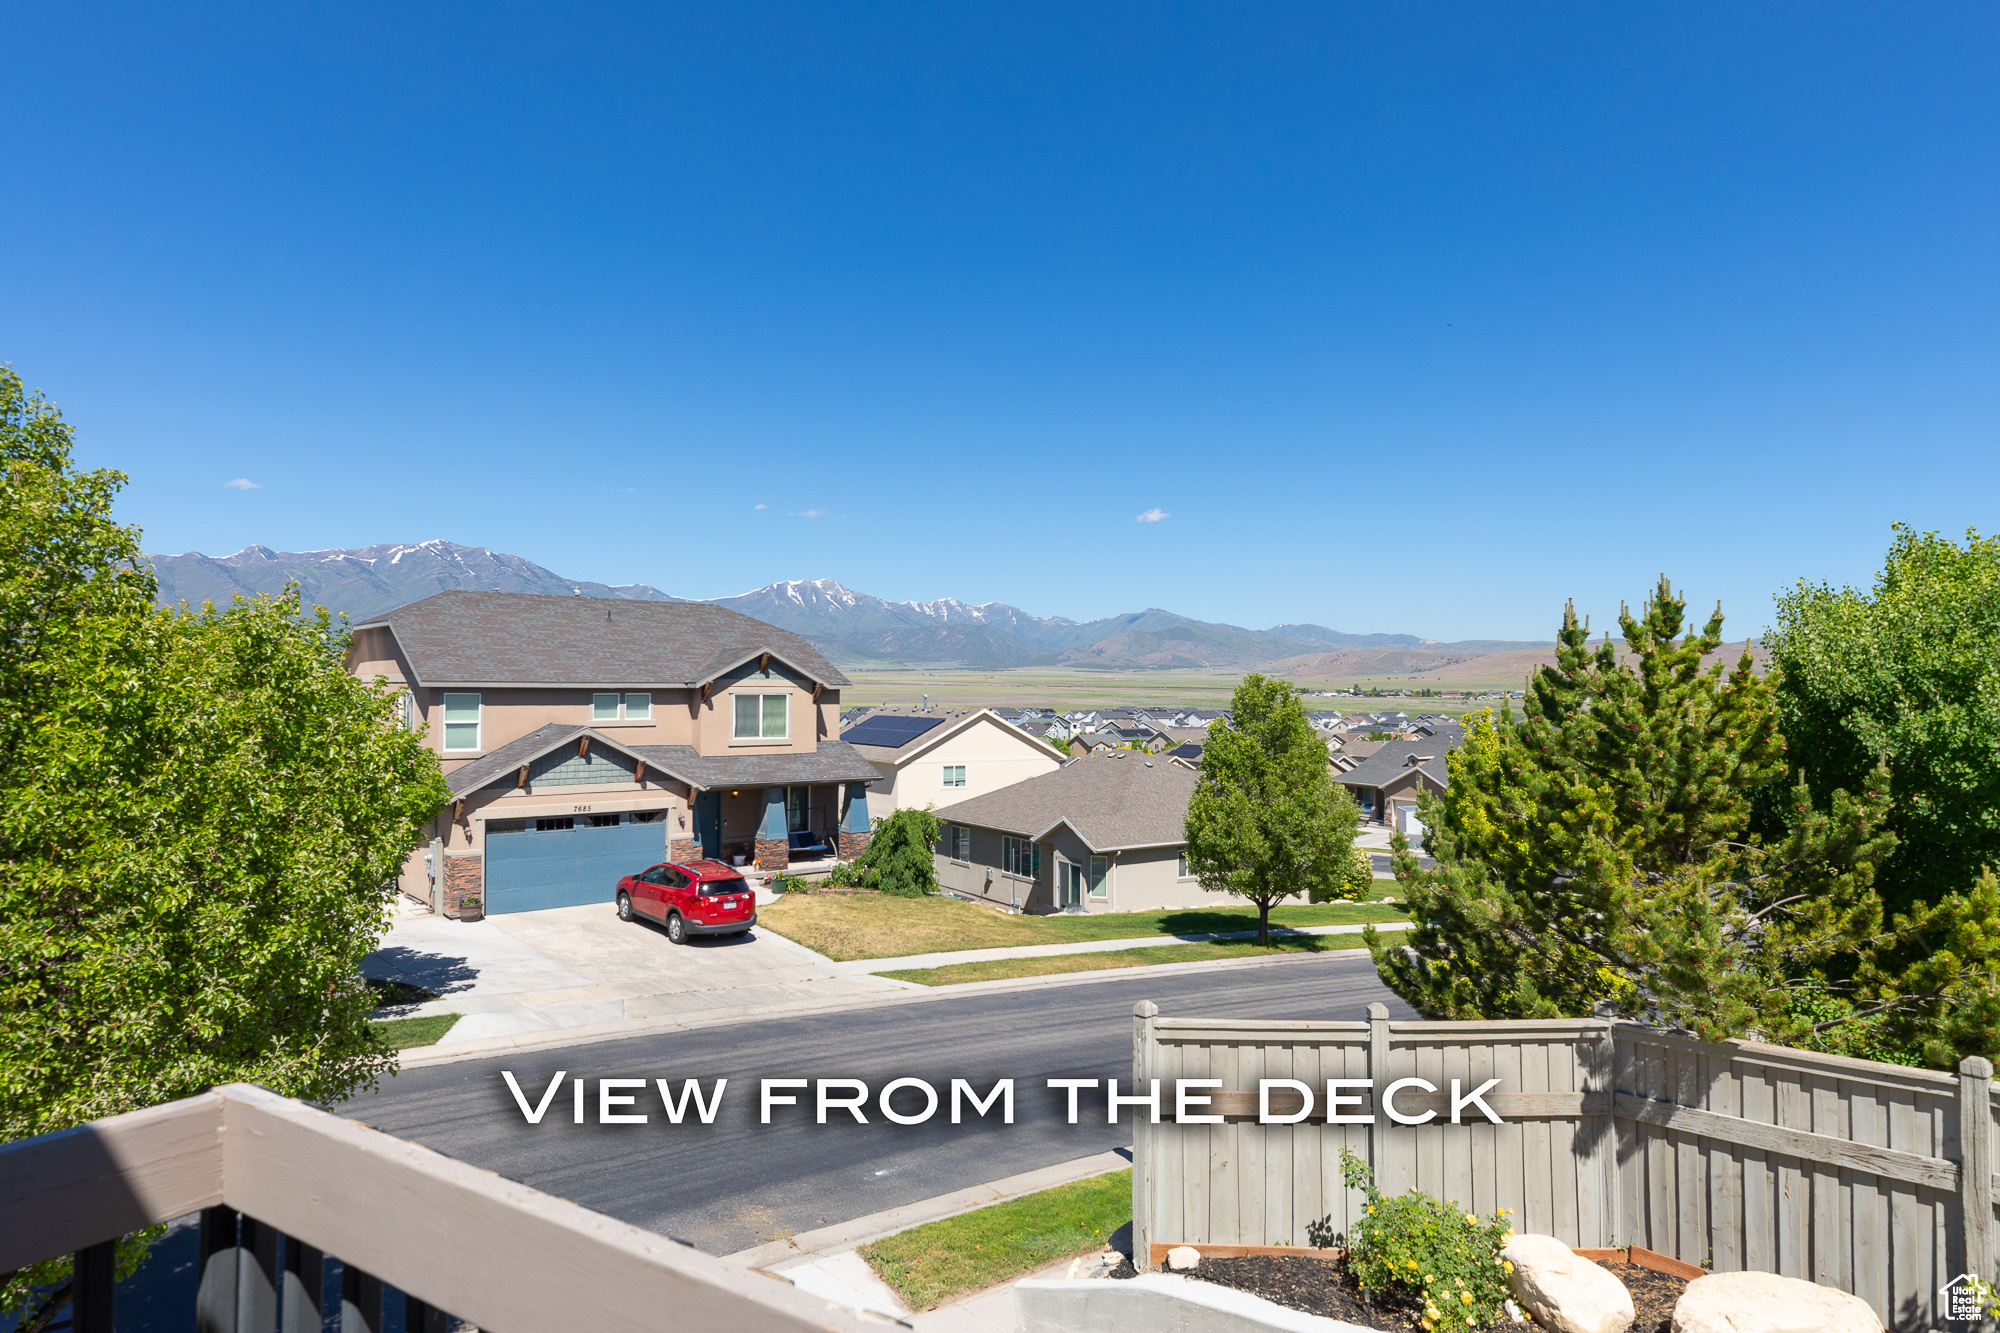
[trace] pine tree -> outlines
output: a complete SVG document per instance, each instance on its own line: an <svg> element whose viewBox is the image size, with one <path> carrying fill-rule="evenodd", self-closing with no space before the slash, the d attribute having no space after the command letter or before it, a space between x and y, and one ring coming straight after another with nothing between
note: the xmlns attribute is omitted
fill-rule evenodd
<svg viewBox="0 0 2000 1333"><path fill-rule="evenodd" d="M1464 744L1451 758L1448 791L1421 801L1434 870L1422 869L1399 834L1394 863L1416 925L1406 947L1387 947L1367 932L1383 977L1422 1012L1438 1018L1536 1018L1588 1014L1597 1000L1612 999L1622 1012L1721 1038L1755 1029L1774 1039L1810 1033L1796 997L1826 993L1826 967L1847 971L1881 933L1881 908L1871 886L1874 866L1894 844L1884 825L1886 786L1832 795L1827 811L1816 810L1803 786L1793 786L1788 830L1769 842L1750 836L1752 794L1788 775L1772 688L1746 652L1733 668L1704 662L1722 645L1720 608L1700 630L1683 633L1685 606L1664 576L1638 618L1623 610L1624 660L1608 639L1592 651L1587 625L1566 607L1555 664L1530 676L1522 721L1489 711L1472 720Z"/></svg>

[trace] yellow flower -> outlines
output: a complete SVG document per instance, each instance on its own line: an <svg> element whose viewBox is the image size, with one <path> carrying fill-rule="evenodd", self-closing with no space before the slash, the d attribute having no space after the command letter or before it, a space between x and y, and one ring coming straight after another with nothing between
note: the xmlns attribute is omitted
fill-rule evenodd
<svg viewBox="0 0 2000 1333"><path fill-rule="evenodd" d="M1476 1224L1478 1220L1475 1214L1470 1213L1466 1213L1465 1218L1468 1224Z"/></svg>
<svg viewBox="0 0 2000 1333"><path fill-rule="evenodd" d="M1414 1271L1419 1265L1414 1261L1407 1261L1407 1268Z"/></svg>
<svg viewBox="0 0 2000 1333"><path fill-rule="evenodd" d="M1502 1265L1504 1270L1508 1275L1515 1271L1515 1266L1509 1261L1502 1260Z"/></svg>

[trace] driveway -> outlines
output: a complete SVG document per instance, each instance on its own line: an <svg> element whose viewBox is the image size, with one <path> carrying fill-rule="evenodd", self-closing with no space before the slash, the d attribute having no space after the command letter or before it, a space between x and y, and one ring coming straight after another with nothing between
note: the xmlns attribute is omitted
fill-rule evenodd
<svg viewBox="0 0 2000 1333"><path fill-rule="evenodd" d="M848 997L873 997L905 987L876 977L839 972L827 959L762 928L741 939L705 938L677 947L651 922L620 922L611 903L508 914L469 923L419 913L400 918L362 966L366 976L405 981L433 991L440 999L395 1011L399 1017L451 1012L464 1015L438 1045L635 1019L777 1012Z"/></svg>

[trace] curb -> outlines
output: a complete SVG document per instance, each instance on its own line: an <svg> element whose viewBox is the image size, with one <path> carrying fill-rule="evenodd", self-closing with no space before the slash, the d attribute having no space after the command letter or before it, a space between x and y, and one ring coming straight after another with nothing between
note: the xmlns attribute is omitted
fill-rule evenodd
<svg viewBox="0 0 2000 1333"><path fill-rule="evenodd" d="M970 1212L1005 1200L1131 1167L1130 1148L1098 1154L977 1185L742 1250L722 1257L746 1266L778 1272L826 1255L844 1252L921 1224Z"/></svg>
<svg viewBox="0 0 2000 1333"><path fill-rule="evenodd" d="M1159 964L934 987L910 983L893 983L916 988L863 999L850 997L818 1004L792 1004L763 1011L745 1011L709 1017L665 1018L587 1025L405 1050L398 1069L414 1069L497 1055L524 1053L679 1031L700 1030L762 1020L775 1013L793 1017L810 1014L863 1010L944 1000L956 997L1121 981L1140 976L1166 976L1205 971L1294 966L1371 956L1365 948L1312 953L1262 955L1250 958Z"/></svg>
<svg viewBox="0 0 2000 1333"><path fill-rule="evenodd" d="M832 963L839 975L876 975L887 971L924 970L982 962L1032 958L1085 956L1147 948L1168 948L1191 944L1244 942L1257 939L1257 930L1220 933L1129 937L1062 944L1021 946L959 951L936 951L895 958L875 958ZM1272 939L1298 939L1360 934L1371 926L1383 932L1412 929L1413 923L1405 920L1306 927L1273 926L1269 932Z"/></svg>

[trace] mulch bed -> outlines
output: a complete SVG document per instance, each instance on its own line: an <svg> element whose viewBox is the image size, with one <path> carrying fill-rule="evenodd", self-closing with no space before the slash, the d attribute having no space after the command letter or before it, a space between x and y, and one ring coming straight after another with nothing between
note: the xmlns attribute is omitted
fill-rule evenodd
<svg viewBox="0 0 2000 1333"><path fill-rule="evenodd" d="M1278 1305L1393 1333L1421 1333L1422 1300L1418 1294L1381 1293L1366 1302L1342 1262L1304 1256L1251 1256L1236 1258L1203 1258L1198 1267L1184 1274L1250 1293ZM1633 1333L1663 1333L1670 1328L1672 1310L1686 1284L1686 1280L1628 1263L1606 1263L1601 1265L1621 1279L1632 1293L1637 1314ZM1505 1321L1492 1327L1522 1333L1539 1333L1533 1321ZM1129 1265L1107 1276L1131 1276Z"/></svg>

